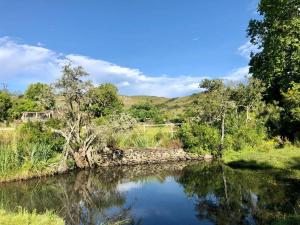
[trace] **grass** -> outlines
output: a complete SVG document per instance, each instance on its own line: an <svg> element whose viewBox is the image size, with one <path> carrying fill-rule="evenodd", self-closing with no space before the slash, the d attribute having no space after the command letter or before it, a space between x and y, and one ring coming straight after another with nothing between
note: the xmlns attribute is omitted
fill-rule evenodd
<svg viewBox="0 0 300 225"><path fill-rule="evenodd" d="M5 211L5 210L0 209L0 224L3 225L41 225L39 224L48 225L63 225L65 224L64 220L53 213L51 212L47 212L44 214L38 214L34 213L36 212L30 213L25 210L19 210L19 212L14 213Z"/></svg>
<svg viewBox="0 0 300 225"><path fill-rule="evenodd" d="M241 168L260 169L267 169L271 168L275 169L294 170L300 170L300 148L295 146L290 145L283 148L279 148L264 146L254 149L252 148L248 148L241 151L228 151L224 153L223 159L224 163L229 165L229 166Z"/></svg>
<svg viewBox="0 0 300 225"><path fill-rule="evenodd" d="M118 137L118 147L123 148L131 148L129 147L136 148L177 148L181 147L180 142L176 137L176 128L171 128L170 126L154 127L145 127L144 129L143 125L137 125L131 132L123 134Z"/></svg>

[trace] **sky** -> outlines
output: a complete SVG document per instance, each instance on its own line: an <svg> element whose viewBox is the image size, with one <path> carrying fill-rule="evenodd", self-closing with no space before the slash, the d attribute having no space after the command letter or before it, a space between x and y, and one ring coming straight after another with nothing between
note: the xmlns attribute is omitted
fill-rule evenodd
<svg viewBox="0 0 300 225"><path fill-rule="evenodd" d="M89 78L96 84L109 82L115 84L122 95L151 95L169 97L177 97L199 92L199 82L205 78L218 78L239 81L248 75L248 65L250 52L255 48L249 42L246 33L249 20L256 17L257 0L101 0L28 0L24 1L16 0L0 0L0 83L6 83L11 91L23 92L29 83L36 82L52 83L60 77L62 67L69 59L76 65L82 65L89 74Z"/></svg>

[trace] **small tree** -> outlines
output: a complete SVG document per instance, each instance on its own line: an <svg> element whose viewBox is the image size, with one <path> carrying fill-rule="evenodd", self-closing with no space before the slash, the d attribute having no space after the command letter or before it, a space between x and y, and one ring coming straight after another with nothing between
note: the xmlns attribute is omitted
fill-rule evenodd
<svg viewBox="0 0 300 225"><path fill-rule="evenodd" d="M54 96L52 90L52 89L49 85L41 83L37 82L39 83L31 84L29 86L25 92L25 97L33 101L38 102L36 103L44 109L44 110L48 110L53 108L55 103Z"/></svg>
<svg viewBox="0 0 300 225"><path fill-rule="evenodd" d="M121 101L118 96L118 91L117 87L112 84L108 83L106 84L102 84L99 86L91 89L89 93L90 107L90 109L94 117L101 117L109 115L116 111L120 111L122 109L123 105Z"/></svg>
<svg viewBox="0 0 300 225"><path fill-rule="evenodd" d="M228 87L225 86L222 80L211 80L205 79L200 85L199 87L205 89L205 97L199 98L196 102L196 107L198 120L208 124L219 124L221 132L220 145L220 149L224 148L223 147L225 135L225 123L226 117L229 111L235 108L236 106L235 102L231 98L232 90Z"/></svg>
<svg viewBox="0 0 300 225"><path fill-rule="evenodd" d="M141 103L133 105L132 105L129 111L130 111L130 114L140 122L145 122L149 120L157 122L161 120L161 116L157 107L154 105L147 102L143 102L145 103Z"/></svg>
<svg viewBox="0 0 300 225"><path fill-rule="evenodd" d="M251 120L250 113L257 110L263 103L262 100L263 97L262 94L265 89L260 80L254 78L250 78L247 84L240 83L238 86L232 89L232 98L236 103L238 108L239 108L246 113L246 121L244 122L248 123Z"/></svg>
<svg viewBox="0 0 300 225"><path fill-rule="evenodd" d="M9 94L10 93L8 93L4 91L0 91L0 122L7 121L9 114L9 109L12 107L12 103L11 98Z"/></svg>

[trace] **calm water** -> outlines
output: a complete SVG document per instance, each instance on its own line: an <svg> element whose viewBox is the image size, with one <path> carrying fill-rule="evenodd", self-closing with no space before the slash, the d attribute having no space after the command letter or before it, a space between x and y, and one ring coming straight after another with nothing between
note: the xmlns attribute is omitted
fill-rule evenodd
<svg viewBox="0 0 300 225"><path fill-rule="evenodd" d="M76 172L66 175L47 178L40 180L34 180L0 185L0 204L4 209L14 211L20 206L30 211L34 209L38 212L43 212L47 210L53 210L65 219L67 224L99 224L119 220L127 221L127 224L151 224L155 225L180 224L188 225L195 224L212 225L217 224L224 225L247 224L274 224L274 219L286 217L300 213L300 181L286 178L284 174L273 171L259 171L235 170L217 163L198 163L196 164L177 164L128 167Z"/></svg>

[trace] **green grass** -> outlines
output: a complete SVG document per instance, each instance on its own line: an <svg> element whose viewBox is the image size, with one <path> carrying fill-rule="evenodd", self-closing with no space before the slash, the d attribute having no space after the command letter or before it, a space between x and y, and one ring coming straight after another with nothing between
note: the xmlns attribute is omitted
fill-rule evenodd
<svg viewBox="0 0 300 225"><path fill-rule="evenodd" d="M176 138L176 128L173 128L173 135L172 133L172 129L170 126L160 127L145 127L144 129L143 125L137 125L131 132L123 134L118 137L118 147L123 148L131 148L129 147L138 148L157 148L161 147L166 148L177 148L181 147L180 141Z"/></svg>
<svg viewBox="0 0 300 225"><path fill-rule="evenodd" d="M287 146L283 148L277 148L273 147L271 148L266 144L259 148L254 149L250 148L239 151L226 151L223 157L223 161L230 166L235 167L241 168L262 169L269 169L267 168L290 170L296 170L300 171L300 148L295 146Z"/></svg>
<svg viewBox="0 0 300 225"><path fill-rule="evenodd" d="M25 210L19 210L19 212L14 213L5 211L1 209L0 212L0 224L3 225L42 225L40 224L47 225L63 225L65 224L62 218L59 217L51 212L47 212L44 214L36 214L35 212L31 213L30 213Z"/></svg>

